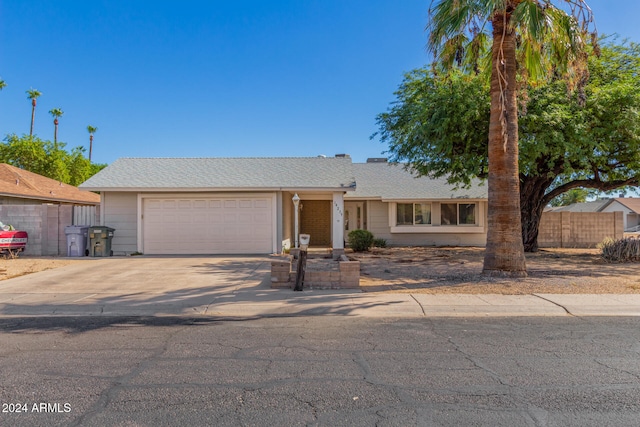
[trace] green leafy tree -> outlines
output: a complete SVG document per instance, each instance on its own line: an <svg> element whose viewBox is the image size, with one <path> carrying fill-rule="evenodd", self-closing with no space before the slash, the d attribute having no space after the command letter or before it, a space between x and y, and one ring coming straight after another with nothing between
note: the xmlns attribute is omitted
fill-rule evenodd
<svg viewBox="0 0 640 427"><path fill-rule="evenodd" d="M640 91L640 46L634 43L608 44L602 47L601 56L589 56L590 79L583 88L585 99L578 93L568 94L566 83L557 79L529 88L527 102L522 102L519 114L519 171L521 219L521 240L526 251L536 251L539 222L545 206L570 191L583 197L585 191L607 191L640 184ZM407 74L396 95L397 99L388 111L378 116L377 121L382 142L387 143L393 161L406 161L421 174L433 177L447 177L452 184L468 185L472 177L486 179L488 175L488 153L486 141L489 132L490 98L483 77L454 70L449 75L435 74L430 70L420 69Z"/></svg>
<svg viewBox="0 0 640 427"><path fill-rule="evenodd" d="M57 140L58 126L59 122L58 119L65 113L59 108L54 108L49 111L49 112L52 116L54 119L53 124L54 122L54 145L58 146L57 145Z"/></svg>
<svg viewBox="0 0 640 427"><path fill-rule="evenodd" d="M35 116L35 111L37 103L36 101L38 97L39 97L43 94L36 89L31 88L31 89L26 91L27 95L28 95L28 99L31 99L32 109L31 117L30 136L33 136L33 132Z"/></svg>
<svg viewBox="0 0 640 427"><path fill-rule="evenodd" d="M87 127L87 132L88 130L90 136L89 155L89 161L91 161L92 157L92 151L94 134L98 129L99 128L89 125Z"/></svg>
<svg viewBox="0 0 640 427"><path fill-rule="evenodd" d="M553 207L569 206L569 205L577 203L584 203L589 195L589 191L585 189L581 188L575 188L557 196L550 201L549 205Z"/></svg>
<svg viewBox="0 0 640 427"><path fill-rule="evenodd" d="M477 72L484 71L490 73L490 111L488 141L488 229L483 272L490 275L526 276L526 268L520 221L518 161L518 81L537 80L553 73L566 76L576 76L575 84L582 83L585 66L584 44L587 34L586 26L591 20L590 10L583 0L567 0L555 2L568 7L568 12L558 7L550 0L433 0L427 27L429 34L427 46L436 56L437 67L446 71L457 65Z"/></svg>
<svg viewBox="0 0 640 427"><path fill-rule="evenodd" d="M102 164L92 164L84 155L85 149L81 147L75 147L69 152L65 149L66 144L62 142L55 144L50 141L25 135L20 137L14 134L8 136L0 146L0 162L5 163L72 185L76 186L83 182L106 166Z"/></svg>

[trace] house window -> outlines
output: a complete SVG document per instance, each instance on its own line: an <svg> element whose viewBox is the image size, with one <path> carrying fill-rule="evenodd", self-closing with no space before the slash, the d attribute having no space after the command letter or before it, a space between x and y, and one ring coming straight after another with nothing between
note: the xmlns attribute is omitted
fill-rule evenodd
<svg viewBox="0 0 640 427"><path fill-rule="evenodd" d="M428 203L397 203L396 208L396 225L400 226L403 225L426 225L431 224L431 205Z"/></svg>
<svg viewBox="0 0 640 427"><path fill-rule="evenodd" d="M476 225L476 203L441 203L441 225Z"/></svg>
<svg viewBox="0 0 640 427"><path fill-rule="evenodd" d="M461 203L458 205L459 217L459 224L466 225L476 225L476 204L471 203L471 204L466 203L466 204Z"/></svg>
<svg viewBox="0 0 640 427"><path fill-rule="evenodd" d="M458 225L457 216L457 204L453 203L441 203L441 225Z"/></svg>

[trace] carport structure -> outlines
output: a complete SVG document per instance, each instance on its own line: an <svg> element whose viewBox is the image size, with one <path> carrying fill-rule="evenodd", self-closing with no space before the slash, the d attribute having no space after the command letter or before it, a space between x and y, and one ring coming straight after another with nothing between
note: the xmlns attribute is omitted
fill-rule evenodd
<svg viewBox="0 0 640 427"><path fill-rule="evenodd" d="M253 254L278 253L294 244L294 206L291 199L297 194L305 213L317 235L337 256L344 251L344 194L356 189L351 160L347 155L334 157L280 158L123 158L119 159L81 185L82 189L101 192L101 224L115 228L112 248L116 254L144 253L169 255L178 254Z"/></svg>

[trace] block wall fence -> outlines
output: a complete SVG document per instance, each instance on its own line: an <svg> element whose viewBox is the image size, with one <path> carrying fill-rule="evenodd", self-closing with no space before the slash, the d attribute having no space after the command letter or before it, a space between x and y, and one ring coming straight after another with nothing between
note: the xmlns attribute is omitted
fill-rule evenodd
<svg viewBox="0 0 640 427"><path fill-rule="evenodd" d="M620 239L624 237L623 211L616 212L547 212L543 213L539 229L538 243L539 247L576 248L594 248L606 238Z"/></svg>

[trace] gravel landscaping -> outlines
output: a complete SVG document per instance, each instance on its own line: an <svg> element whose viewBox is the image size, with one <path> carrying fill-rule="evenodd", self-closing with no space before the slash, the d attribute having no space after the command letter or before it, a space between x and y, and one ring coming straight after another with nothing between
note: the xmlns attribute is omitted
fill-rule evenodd
<svg viewBox="0 0 640 427"><path fill-rule="evenodd" d="M484 277L482 271L484 248L412 247L408 248L374 248L370 252L349 254L350 258L361 261L361 290L369 292L454 293L477 294L487 293L511 295L540 293L575 294L619 294L640 293L640 263L629 263L613 264L604 262L598 249L543 249L536 253L526 253L528 277L515 279Z"/></svg>

